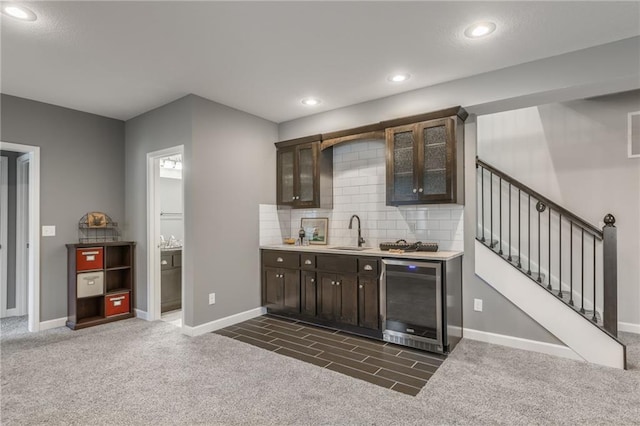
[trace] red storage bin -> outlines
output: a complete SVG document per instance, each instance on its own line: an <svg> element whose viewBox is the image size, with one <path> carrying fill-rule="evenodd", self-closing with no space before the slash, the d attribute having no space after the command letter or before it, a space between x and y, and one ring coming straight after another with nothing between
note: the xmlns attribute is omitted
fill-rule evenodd
<svg viewBox="0 0 640 426"><path fill-rule="evenodd" d="M131 312L130 311L130 306L129 291L124 293L112 294L105 296L105 312L107 317Z"/></svg>
<svg viewBox="0 0 640 426"><path fill-rule="evenodd" d="M102 247L94 247L92 248L84 248L76 250L76 270L81 271L103 269L103 264L104 252Z"/></svg>

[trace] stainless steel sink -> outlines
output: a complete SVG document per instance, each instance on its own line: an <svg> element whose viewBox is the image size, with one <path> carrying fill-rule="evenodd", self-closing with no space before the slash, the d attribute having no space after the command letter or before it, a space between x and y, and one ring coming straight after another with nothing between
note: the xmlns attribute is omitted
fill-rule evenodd
<svg viewBox="0 0 640 426"><path fill-rule="evenodd" d="M333 250L356 251L361 251L369 249L369 247L353 247L341 246L339 247L328 247L328 249Z"/></svg>

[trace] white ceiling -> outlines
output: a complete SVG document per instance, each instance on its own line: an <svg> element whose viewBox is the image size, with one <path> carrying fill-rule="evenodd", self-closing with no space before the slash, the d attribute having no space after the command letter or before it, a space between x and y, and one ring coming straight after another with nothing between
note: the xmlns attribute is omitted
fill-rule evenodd
<svg viewBox="0 0 640 426"><path fill-rule="evenodd" d="M284 121L522 63L640 35L640 2L348 2L62 2L23 2L39 16L35 22L20 22L3 15L1 30L1 89L4 93L125 120L191 93L278 122ZM463 35L464 28L479 19L496 22L497 32L483 40L468 40ZM396 71L409 72L413 78L402 84L390 84L385 77ZM299 100L309 95L322 98L322 104L313 108L302 105Z"/></svg>

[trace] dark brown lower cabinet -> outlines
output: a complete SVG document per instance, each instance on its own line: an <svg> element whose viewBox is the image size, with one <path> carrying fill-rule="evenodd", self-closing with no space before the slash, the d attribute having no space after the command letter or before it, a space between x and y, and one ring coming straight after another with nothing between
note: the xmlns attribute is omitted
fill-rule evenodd
<svg viewBox="0 0 640 426"><path fill-rule="evenodd" d="M263 304L270 312L279 313L323 325L365 334L377 333L380 329L379 316L378 276L380 271L377 258L307 252L303 253L269 250L262 250L262 300Z"/></svg>
<svg viewBox="0 0 640 426"><path fill-rule="evenodd" d="M358 279L358 325L365 328L378 329L379 327L379 301L378 282L377 277L360 276Z"/></svg>
<svg viewBox="0 0 640 426"><path fill-rule="evenodd" d="M182 273L181 250L169 250L162 252L161 257L161 312L166 312L174 310L181 309L182 295L182 281L181 283Z"/></svg>
<svg viewBox="0 0 640 426"><path fill-rule="evenodd" d="M317 315L317 292L316 273L311 271L303 271L301 273L301 313L313 317Z"/></svg>
<svg viewBox="0 0 640 426"><path fill-rule="evenodd" d="M289 269L264 267L264 287L263 302L266 307L275 310L296 313L300 312L300 278L299 271Z"/></svg>
<svg viewBox="0 0 640 426"><path fill-rule="evenodd" d="M319 286L318 291L318 316L325 319L342 323L354 325L358 325L358 308L357 275L345 275L319 272L318 275Z"/></svg>

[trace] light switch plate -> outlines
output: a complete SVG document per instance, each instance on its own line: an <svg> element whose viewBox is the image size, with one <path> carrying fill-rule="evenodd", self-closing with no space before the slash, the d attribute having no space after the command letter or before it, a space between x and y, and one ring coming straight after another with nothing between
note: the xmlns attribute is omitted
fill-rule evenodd
<svg viewBox="0 0 640 426"><path fill-rule="evenodd" d="M42 226L42 235L43 237L54 236L56 235L56 226Z"/></svg>
<svg viewBox="0 0 640 426"><path fill-rule="evenodd" d="M209 303L210 305L215 304L215 293L210 293L209 296Z"/></svg>
<svg viewBox="0 0 640 426"><path fill-rule="evenodd" d="M483 308L483 300L481 299L474 299L474 311L481 312L482 312Z"/></svg>

